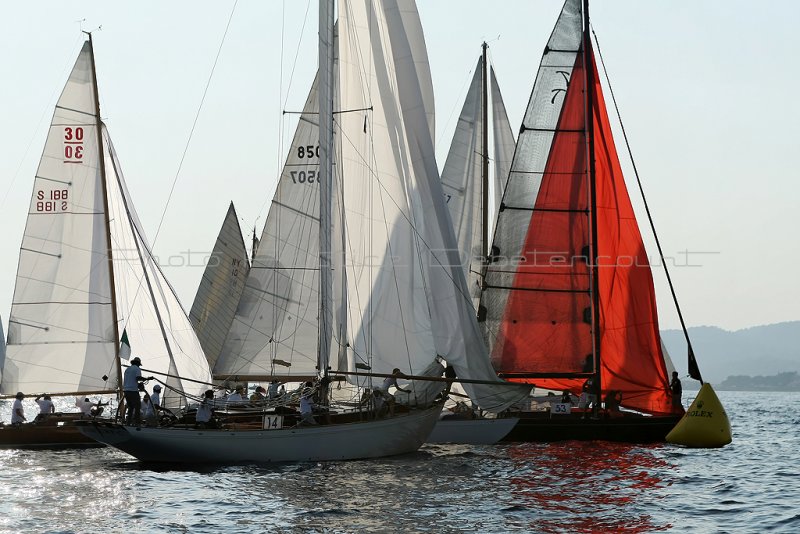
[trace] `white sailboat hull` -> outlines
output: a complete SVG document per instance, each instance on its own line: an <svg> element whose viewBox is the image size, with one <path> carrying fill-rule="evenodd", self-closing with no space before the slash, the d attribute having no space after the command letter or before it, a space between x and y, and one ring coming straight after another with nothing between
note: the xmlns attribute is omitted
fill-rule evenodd
<svg viewBox="0 0 800 534"><path fill-rule="evenodd" d="M274 430L206 430L171 428L155 428L89 423L80 427L82 433L99 442L112 446L146 462L189 463L251 463L348 460L383 457L416 451L426 440L438 419L441 408L440 404L431 408L389 418L363 422L290 428Z"/></svg>
<svg viewBox="0 0 800 534"><path fill-rule="evenodd" d="M437 422L426 443L488 444L493 444L498 442L510 433L519 420L518 418L501 418L497 419L442 419Z"/></svg>

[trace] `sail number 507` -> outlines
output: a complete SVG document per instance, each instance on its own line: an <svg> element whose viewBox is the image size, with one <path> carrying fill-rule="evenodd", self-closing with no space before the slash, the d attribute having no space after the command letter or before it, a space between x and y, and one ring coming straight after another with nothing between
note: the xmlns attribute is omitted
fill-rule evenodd
<svg viewBox="0 0 800 534"><path fill-rule="evenodd" d="M302 171L290 171L290 175L292 182L296 184L298 183L303 184L305 183L310 184L314 183L317 179L317 175L315 170L309 170L305 171L301 170Z"/></svg>

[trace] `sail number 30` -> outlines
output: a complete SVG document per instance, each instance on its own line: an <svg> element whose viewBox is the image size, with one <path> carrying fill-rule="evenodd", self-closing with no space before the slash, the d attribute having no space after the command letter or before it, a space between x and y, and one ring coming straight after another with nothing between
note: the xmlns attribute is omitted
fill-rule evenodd
<svg viewBox="0 0 800 534"><path fill-rule="evenodd" d="M64 127L63 146L63 155L65 163L82 163L84 151L84 129L81 127Z"/></svg>

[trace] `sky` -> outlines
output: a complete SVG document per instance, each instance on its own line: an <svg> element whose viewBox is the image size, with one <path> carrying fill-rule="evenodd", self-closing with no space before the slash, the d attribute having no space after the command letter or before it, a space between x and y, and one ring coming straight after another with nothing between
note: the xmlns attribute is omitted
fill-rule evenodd
<svg viewBox="0 0 800 534"><path fill-rule="evenodd" d="M284 111L300 111L316 69L317 2L304 0L37 1L4 4L4 31L0 33L0 101L5 102L0 130L0 220L3 247L0 256L0 314L6 322L11 305L18 255L34 178L54 106L80 48L84 29L93 31L102 117L109 128L136 208L156 254L185 308L189 309L230 200L234 202L245 233L261 230L295 123ZM686 3L668 0L597 0L589 6L595 31L671 273L687 326L714 325L730 330L800 318L800 241L797 236L800 188L796 161L800 138L800 106L796 52L800 47L800 1L699 0ZM544 47L563 3L558 0L418 0L436 92L436 156L442 167L482 41L487 41L513 129L518 131ZM679 326L662 269L654 269L661 328ZM659 264L631 171L626 177L652 261ZM622 159L627 157L620 135L615 139Z"/></svg>

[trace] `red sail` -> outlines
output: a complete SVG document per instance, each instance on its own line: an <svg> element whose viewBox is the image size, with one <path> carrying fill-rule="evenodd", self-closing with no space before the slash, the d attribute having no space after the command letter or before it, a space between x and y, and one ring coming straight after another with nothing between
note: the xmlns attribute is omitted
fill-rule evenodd
<svg viewBox="0 0 800 534"><path fill-rule="evenodd" d="M589 189L586 160L587 146L584 133L585 113L583 53L578 53L546 165L497 341L493 348L492 358L500 373L576 373L593 371L590 314L590 275L587 260L590 240ZM671 412L667 372L661 349L652 274L624 180L614 143L595 64L595 84L593 88L598 278L599 285L601 381L603 394L612 389L621 392L624 406L655 414ZM521 379L541 388L579 392L584 378L568 379Z"/></svg>

